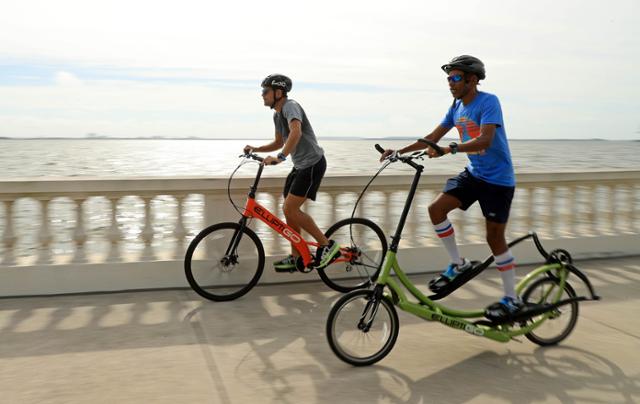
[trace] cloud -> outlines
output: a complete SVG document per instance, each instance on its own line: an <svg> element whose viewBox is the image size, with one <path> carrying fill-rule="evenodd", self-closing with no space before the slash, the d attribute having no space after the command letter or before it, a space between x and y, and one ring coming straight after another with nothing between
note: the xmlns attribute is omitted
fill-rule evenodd
<svg viewBox="0 0 640 404"><path fill-rule="evenodd" d="M154 124L135 124L135 113L142 120L158 119L178 137L194 125L193 119L202 120L206 133L239 137L261 128L232 122L254 122L267 115L257 100L259 80L270 72L284 72L294 79L294 97L299 99L325 135L388 133L395 135L424 134L438 123L450 101L439 66L457 54L469 53L481 57L488 67L487 81L480 87L501 97L510 137L636 137L639 78L634 69L640 62L640 38L640 31L634 17L639 13L637 0L618 1L614 6L594 1L540 1L527 3L492 0L459 2L454 6L444 2L332 0L300 2L289 0L273 3L261 1L221 2L186 0L182 2L137 0L103 2L60 0L55 2L24 0L5 4L0 18L0 117L6 125L0 129L7 136L35 126L20 128L8 114L16 114L31 122L41 119L45 128L52 113L71 119L61 130L68 130L74 121L82 134L96 122L117 121L119 134L148 135L138 130L154 131ZM584 125L584 117L603 124Z"/></svg>
<svg viewBox="0 0 640 404"><path fill-rule="evenodd" d="M81 86L84 82L71 73L63 71L58 71L60 72L56 72L54 80L55 84L59 86L70 87Z"/></svg>

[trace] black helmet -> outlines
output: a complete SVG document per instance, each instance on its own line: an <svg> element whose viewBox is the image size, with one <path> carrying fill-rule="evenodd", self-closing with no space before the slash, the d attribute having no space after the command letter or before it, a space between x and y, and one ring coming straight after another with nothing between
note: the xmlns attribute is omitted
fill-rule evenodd
<svg viewBox="0 0 640 404"><path fill-rule="evenodd" d="M261 87L269 87L273 89L280 89L287 93L292 89L292 83L291 79L284 75L280 74L271 74L264 79L261 84Z"/></svg>
<svg viewBox="0 0 640 404"><path fill-rule="evenodd" d="M485 79L486 76L484 64L478 58L468 55L462 55L452 59L449 63L446 64L441 67L447 74L452 70L456 69L460 70L464 72L471 73L477 75L479 80Z"/></svg>

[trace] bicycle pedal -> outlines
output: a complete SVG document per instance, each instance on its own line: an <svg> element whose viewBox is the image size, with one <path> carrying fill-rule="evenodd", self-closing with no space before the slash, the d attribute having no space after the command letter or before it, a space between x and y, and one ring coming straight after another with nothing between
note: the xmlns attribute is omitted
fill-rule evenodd
<svg viewBox="0 0 640 404"><path fill-rule="evenodd" d="M297 272L297 269L294 267L290 268L274 268L275 272L280 273L292 273Z"/></svg>

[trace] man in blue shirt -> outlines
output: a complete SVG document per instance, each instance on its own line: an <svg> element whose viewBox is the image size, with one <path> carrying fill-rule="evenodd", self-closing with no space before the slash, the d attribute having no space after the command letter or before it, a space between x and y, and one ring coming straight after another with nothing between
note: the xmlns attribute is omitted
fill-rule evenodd
<svg viewBox="0 0 640 404"><path fill-rule="evenodd" d="M478 91L477 86L486 75L484 64L473 56L463 55L453 59L441 67L446 73L450 91L454 98L453 102L442 122L425 138L437 143L451 128L456 127L460 137L460 143L453 142L447 147L442 147L445 154L467 153L469 161L464 171L457 176L448 180L442 193L438 195L429 207L429 215L437 234L450 255L451 262L441 275L429 283L429 287L435 291L445 286L458 275L473 266L470 261L460 256L456 242L454 229L447 217L448 213L457 208L465 210L478 200L486 222L486 238L502 278L505 295L500 301L489 306L484 312L489 319L500 319L514 314L523 307L515 291L515 262L505 239L505 231L515 187L515 176L499 101L495 95ZM403 153L424 149L425 143L416 142L397 151ZM381 161L396 151L387 150L381 156ZM428 151L430 157L440 156L430 147Z"/></svg>

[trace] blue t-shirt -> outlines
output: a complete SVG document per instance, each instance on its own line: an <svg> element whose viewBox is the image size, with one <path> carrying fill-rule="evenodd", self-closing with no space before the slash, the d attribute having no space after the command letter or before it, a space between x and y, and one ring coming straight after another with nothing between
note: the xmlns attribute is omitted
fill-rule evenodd
<svg viewBox="0 0 640 404"><path fill-rule="evenodd" d="M479 91L475 98L466 107L459 99L450 109L441 123L442 126L449 129L455 126L458 130L461 143L467 142L479 136L481 125L492 124L496 125L496 131L491 144L488 148L479 152L467 153L469 160L467 168L473 176L492 184L507 186L515 186L515 178L513 166L504 128L502 113L499 101L495 95Z"/></svg>

